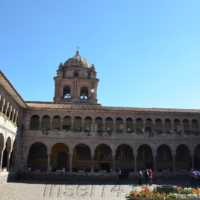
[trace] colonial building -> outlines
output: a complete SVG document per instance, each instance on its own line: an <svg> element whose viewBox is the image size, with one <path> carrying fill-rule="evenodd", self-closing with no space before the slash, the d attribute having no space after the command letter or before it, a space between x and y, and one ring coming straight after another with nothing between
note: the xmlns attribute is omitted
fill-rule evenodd
<svg viewBox="0 0 200 200"><path fill-rule="evenodd" d="M191 167L200 167L200 110L188 109L137 108L119 107L109 107L98 104L97 93L98 82L96 70L94 66L89 64L85 59L81 57L77 51L75 56L67 60L64 64L60 63L57 72L57 76L54 77L55 85L54 102L27 101L25 102L6 78L1 71L0 84L1 103L0 130L1 169L5 167L9 170L11 166L16 171L21 171L25 173L30 166L31 171L29 174L42 172L54 174L59 173L65 168L66 174L77 176L76 174L99 176L103 174L112 178L116 176L116 172L119 167L122 171L122 175L131 177L136 172L140 169L148 168L152 168L156 174L170 173L177 174L183 173ZM111 171L113 173L103 173Z"/></svg>

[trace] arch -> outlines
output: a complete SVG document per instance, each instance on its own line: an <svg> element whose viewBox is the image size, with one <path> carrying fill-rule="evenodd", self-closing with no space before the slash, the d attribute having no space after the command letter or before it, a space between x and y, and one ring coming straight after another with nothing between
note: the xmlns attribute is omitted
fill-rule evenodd
<svg viewBox="0 0 200 200"><path fill-rule="evenodd" d="M119 155L119 148L124 147L124 146L129 147L126 149L130 148L127 152L129 151L130 154L130 151L132 155L128 155L127 158L129 156L128 160L134 161L133 150L133 149L130 145L123 143L125 144L122 144L118 145L116 149L116 153L115 160L118 160L123 161L124 159L123 160L123 155L120 153ZM119 159L120 156L121 159Z"/></svg>
<svg viewBox="0 0 200 200"><path fill-rule="evenodd" d="M42 118L41 125L41 129L50 130L50 117L48 115L44 115Z"/></svg>
<svg viewBox="0 0 200 200"><path fill-rule="evenodd" d="M155 123L155 132L158 132L156 133L164 131L163 128L163 124L161 119L160 118L156 118Z"/></svg>
<svg viewBox="0 0 200 200"><path fill-rule="evenodd" d="M144 132L144 126L143 119L141 118L136 118L135 123L136 134L137 133Z"/></svg>
<svg viewBox="0 0 200 200"><path fill-rule="evenodd" d="M86 87L82 87L80 91L80 99L88 99L88 88Z"/></svg>
<svg viewBox="0 0 200 200"><path fill-rule="evenodd" d="M190 157L190 152L188 146L185 144L179 144L176 148L176 161L177 165L176 163L177 168L182 168L186 169L190 168L191 164Z"/></svg>
<svg viewBox="0 0 200 200"><path fill-rule="evenodd" d="M52 126L53 130L60 130L61 128L61 117L57 115L55 115L52 120Z"/></svg>
<svg viewBox="0 0 200 200"><path fill-rule="evenodd" d="M92 117L88 116L84 118L84 131L87 131L85 130L89 131L93 131L93 127L92 124L93 120Z"/></svg>
<svg viewBox="0 0 200 200"><path fill-rule="evenodd" d="M156 118L155 121L156 122L160 121L163 122L161 118Z"/></svg>
<svg viewBox="0 0 200 200"><path fill-rule="evenodd" d="M145 132L147 132L154 131L153 122L154 121L150 118L148 118L146 119L145 128Z"/></svg>
<svg viewBox="0 0 200 200"><path fill-rule="evenodd" d="M32 171L36 170L47 171L47 157L48 159L47 152L47 148L45 144L41 142L36 142L32 144L29 149L28 160L28 167L32 167L31 168Z"/></svg>
<svg viewBox="0 0 200 200"><path fill-rule="evenodd" d="M137 151L137 160L138 166L136 166L140 169L150 168L152 169L154 168L153 157L153 152L151 147L149 146L151 145L143 144L141 145L140 145Z"/></svg>
<svg viewBox="0 0 200 200"><path fill-rule="evenodd" d="M96 171L100 169L107 170L107 172L110 172L110 168L114 166L112 166L113 162L112 164L113 157L112 154L112 150L109 145L102 143L104 144L99 144L95 149L94 161L96 162L95 168L95 172Z"/></svg>
<svg viewBox="0 0 200 200"><path fill-rule="evenodd" d="M67 99L71 98L71 88L69 86L65 86L63 89L63 98Z"/></svg>
<svg viewBox="0 0 200 200"><path fill-rule="evenodd" d="M116 130L117 133L121 133L124 132L125 128L124 126L124 122L122 118L121 117L117 117L115 120L116 126L115 124Z"/></svg>
<svg viewBox="0 0 200 200"><path fill-rule="evenodd" d="M172 130L176 132L179 133L177 132L182 132L181 121L178 119L174 119L174 130Z"/></svg>
<svg viewBox="0 0 200 200"><path fill-rule="evenodd" d="M74 77L77 77L78 79L78 75L79 75L77 71L75 69L74 73Z"/></svg>
<svg viewBox="0 0 200 200"><path fill-rule="evenodd" d="M84 125L82 123L82 118L80 116L76 116L75 118L74 116L74 123L73 128L74 132L80 132L84 130Z"/></svg>
<svg viewBox="0 0 200 200"><path fill-rule="evenodd" d="M185 132L190 131L190 123L188 119L184 119L183 121L182 119L183 127L183 128Z"/></svg>
<svg viewBox="0 0 200 200"><path fill-rule="evenodd" d="M127 131L125 132L129 133L133 133L134 132L134 128L133 119L129 117L128 118L127 117L125 121L126 123L126 129Z"/></svg>
<svg viewBox="0 0 200 200"><path fill-rule="evenodd" d="M51 151L51 159L50 166L52 167L52 171L61 170L62 170L64 166L65 170L65 171L69 171L69 147L65 144L61 142L62 143L57 143L52 146Z"/></svg>
<svg viewBox="0 0 200 200"><path fill-rule="evenodd" d="M163 169L165 170L170 169L170 171L172 171L173 161L172 150L170 146L165 144L161 144L157 149L157 154L156 158L157 164L157 169L160 173Z"/></svg>
<svg viewBox="0 0 200 200"><path fill-rule="evenodd" d="M72 129L71 124L71 117L69 116L65 116L63 119L63 123L61 129L63 130L70 131Z"/></svg>
<svg viewBox="0 0 200 200"><path fill-rule="evenodd" d="M103 121L102 117L97 117L95 118L94 131L100 130L104 131L103 128L104 128L103 125Z"/></svg>
<svg viewBox="0 0 200 200"><path fill-rule="evenodd" d="M105 127L106 131L113 131L114 128L113 123L114 122L113 119L114 118L108 117L105 119Z"/></svg>
<svg viewBox="0 0 200 200"><path fill-rule="evenodd" d="M1 132L0 135L0 147L4 147L5 143L4 138L4 136Z"/></svg>
<svg viewBox="0 0 200 200"><path fill-rule="evenodd" d="M40 119L38 115L34 115L31 117L30 126L30 130L39 130L39 119Z"/></svg>
<svg viewBox="0 0 200 200"><path fill-rule="evenodd" d="M199 132L199 124L197 120L195 119L194 118L191 122L191 131L198 132Z"/></svg>

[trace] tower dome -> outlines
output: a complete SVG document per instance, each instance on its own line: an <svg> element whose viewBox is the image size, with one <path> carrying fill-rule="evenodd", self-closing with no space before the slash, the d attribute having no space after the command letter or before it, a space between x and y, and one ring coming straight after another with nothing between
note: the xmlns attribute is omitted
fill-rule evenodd
<svg viewBox="0 0 200 200"><path fill-rule="evenodd" d="M87 68L91 68L91 67L88 61L80 56L79 53L79 51L77 51L75 56L71 58L70 58L64 63L63 67L80 67Z"/></svg>

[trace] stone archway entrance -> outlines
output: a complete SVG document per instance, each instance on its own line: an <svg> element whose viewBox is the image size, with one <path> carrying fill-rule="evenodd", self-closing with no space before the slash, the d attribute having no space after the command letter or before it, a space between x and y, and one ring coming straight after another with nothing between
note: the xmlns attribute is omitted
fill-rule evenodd
<svg viewBox="0 0 200 200"><path fill-rule="evenodd" d="M59 152L57 158L57 169L63 169L63 168L67 169L67 153L65 152Z"/></svg>

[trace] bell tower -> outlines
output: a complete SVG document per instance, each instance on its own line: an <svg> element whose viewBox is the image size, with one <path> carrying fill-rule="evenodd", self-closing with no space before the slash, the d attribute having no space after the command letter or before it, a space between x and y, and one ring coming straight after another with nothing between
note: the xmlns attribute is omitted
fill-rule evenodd
<svg viewBox="0 0 200 200"><path fill-rule="evenodd" d="M60 64L57 71L57 75L58 76L54 77L55 83L55 91L54 102L57 103L65 103L72 104L70 103L81 104L97 104L97 88L99 80L99 79L96 78L96 71L94 65L90 66L90 65L87 60L86 60L79 55L79 51L77 51L75 56L67 60L64 64L60 63Z"/></svg>

